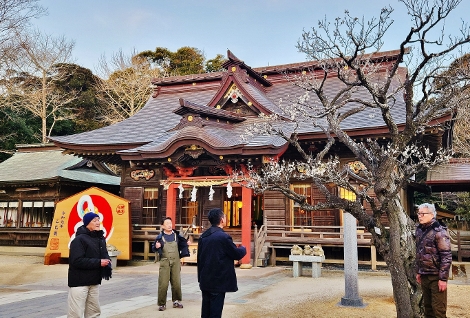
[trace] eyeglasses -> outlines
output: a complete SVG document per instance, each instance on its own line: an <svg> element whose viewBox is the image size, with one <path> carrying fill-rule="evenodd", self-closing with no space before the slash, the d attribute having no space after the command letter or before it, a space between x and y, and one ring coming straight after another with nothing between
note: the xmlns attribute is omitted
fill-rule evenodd
<svg viewBox="0 0 470 318"><path fill-rule="evenodd" d="M421 212L416 214L419 216L423 216L427 214L433 214L431 213L423 213Z"/></svg>

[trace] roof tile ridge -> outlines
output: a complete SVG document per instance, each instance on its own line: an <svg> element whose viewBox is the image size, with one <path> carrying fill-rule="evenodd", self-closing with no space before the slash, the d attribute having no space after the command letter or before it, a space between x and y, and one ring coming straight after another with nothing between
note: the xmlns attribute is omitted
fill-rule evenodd
<svg viewBox="0 0 470 318"><path fill-rule="evenodd" d="M220 79L223 75L224 71L217 71L219 72L198 73L185 75L181 75L171 76L160 78L153 78L150 82L154 85L159 85L163 86L182 83L189 82L194 82Z"/></svg>
<svg viewBox="0 0 470 318"><path fill-rule="evenodd" d="M303 62L298 62L268 66L264 66L253 68L253 70L261 74L275 72L273 73L294 69L299 69L311 67L315 66L325 60L307 60ZM380 51L364 54L363 57L375 59L386 57L397 58L401 51L400 49L395 49L397 50ZM409 53L409 48L405 48L405 54ZM341 58L335 58L334 60L339 60L340 62Z"/></svg>

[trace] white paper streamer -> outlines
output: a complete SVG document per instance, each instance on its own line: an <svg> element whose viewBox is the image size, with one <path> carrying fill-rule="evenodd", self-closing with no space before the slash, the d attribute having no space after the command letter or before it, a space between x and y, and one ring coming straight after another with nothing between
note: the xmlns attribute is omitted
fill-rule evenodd
<svg viewBox="0 0 470 318"><path fill-rule="evenodd" d="M179 199L182 199L183 197L184 188L180 182L180 184L178 188L180 190L179 195Z"/></svg>
<svg viewBox="0 0 470 318"><path fill-rule="evenodd" d="M230 198L231 198L232 194L232 187L230 181L229 181L227 185L227 197Z"/></svg>
<svg viewBox="0 0 470 318"><path fill-rule="evenodd" d="M193 188L191 192L191 201L194 202L196 201L196 195L197 189L194 185Z"/></svg>
<svg viewBox="0 0 470 318"><path fill-rule="evenodd" d="M209 197L209 201L213 201L213 196L215 192L212 187L212 185L210 186Z"/></svg>

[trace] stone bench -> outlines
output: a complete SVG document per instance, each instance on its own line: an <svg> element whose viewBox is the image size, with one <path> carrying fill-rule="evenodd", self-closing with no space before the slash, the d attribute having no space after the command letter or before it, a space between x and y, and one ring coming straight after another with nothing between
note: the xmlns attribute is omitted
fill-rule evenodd
<svg viewBox="0 0 470 318"><path fill-rule="evenodd" d="M289 255L289 261L293 261L293 277L297 277L302 276L302 263L311 263L312 265L312 278L317 278L321 276L321 263L325 260L325 256L299 255L291 255L293 254Z"/></svg>

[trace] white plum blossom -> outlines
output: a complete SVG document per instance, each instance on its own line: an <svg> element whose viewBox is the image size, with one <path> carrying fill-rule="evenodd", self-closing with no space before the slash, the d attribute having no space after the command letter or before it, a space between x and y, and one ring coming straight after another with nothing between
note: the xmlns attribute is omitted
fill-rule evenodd
<svg viewBox="0 0 470 318"><path fill-rule="evenodd" d="M445 63L453 58L452 53L470 43L470 26L463 22L461 28L447 37L443 26L461 1L447 0L432 2L424 0L406 0L401 2L410 16L411 25L402 28L405 33L396 51L389 55L381 51L385 34L392 24L392 8L386 7L375 17L369 20L358 18L346 11L344 16L331 21L321 20L318 25L303 33L297 45L299 51L305 53L314 66L301 70L286 71L285 76L292 84L293 90L277 103L283 114L275 115L262 114L245 132L246 140L268 135L284 138L289 144L289 151L299 153L295 160L272 160L262 165L249 167L248 173L236 171L232 177L258 192L278 191L301 206L302 210L332 209L346 211L355 216L372 236L372 242L393 271L391 275L395 299L401 300L397 307L397 317L419 317L419 288L412 270L415 256L413 230L413 224L401 195L406 192L411 178L417 174L449 160L453 152L443 147L445 134L449 132L450 122L458 108L468 97L465 92L469 71L462 68L466 75L459 79L447 71ZM312 184L326 197L323 202L310 202L306 197L295 192L291 186L295 182ZM354 194L354 200L341 197L339 189L346 189ZM316 136L315 143L305 142L310 137L306 132ZM350 125L360 119L359 126Z"/></svg>

